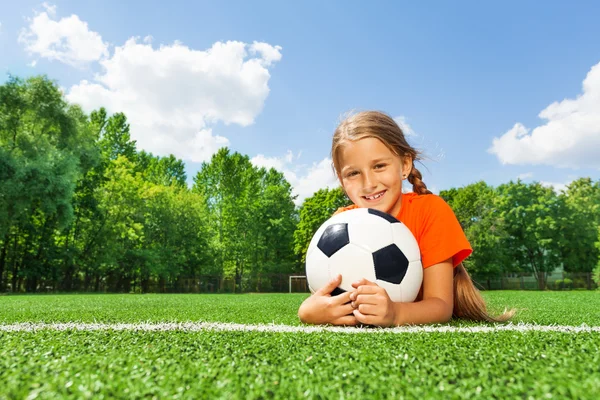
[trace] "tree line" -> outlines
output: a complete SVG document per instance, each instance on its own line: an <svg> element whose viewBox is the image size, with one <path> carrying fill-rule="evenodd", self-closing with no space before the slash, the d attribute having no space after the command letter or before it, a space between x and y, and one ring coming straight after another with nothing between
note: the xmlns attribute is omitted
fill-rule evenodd
<svg viewBox="0 0 600 400"><path fill-rule="evenodd" d="M349 204L341 189L321 189L296 208L291 186L280 171L255 167L247 156L222 147L208 162L203 163L189 187L183 161L173 156L157 156L138 149L130 136L130 128L124 113L109 115L103 107L86 115L78 106L67 102L56 83L43 76L25 79L10 77L0 88L0 291L31 292L42 290L67 291L162 291L183 281L209 275L234 279L238 291L244 277L260 274L303 273L305 253L313 233L337 208ZM473 275L486 279L511 271L532 271L542 285L550 271L561 265L567 271L591 271L598 266L600 251L600 183L584 177L574 182L561 195L537 183L513 182L494 188L482 182L440 193L455 211L475 250L466 265Z"/></svg>

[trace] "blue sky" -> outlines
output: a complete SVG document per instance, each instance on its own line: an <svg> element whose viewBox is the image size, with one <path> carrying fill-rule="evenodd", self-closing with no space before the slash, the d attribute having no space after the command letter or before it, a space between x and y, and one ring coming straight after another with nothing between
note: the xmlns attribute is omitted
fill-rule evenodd
<svg viewBox="0 0 600 400"><path fill-rule="evenodd" d="M600 2L568 2L409 2L309 1L305 2L87 1L0 1L0 7L0 80L5 80L8 73L23 77L45 73L60 84L70 101L79 103L88 111L103 105L111 112L125 111L131 123L133 136L139 147L163 156L172 153L186 162L189 180L221 145L250 156L257 165L274 166L285 173L301 200L321 187L336 185L331 172L329 156L331 136L341 115L350 110L378 109L404 122L410 141L428 157L419 168L434 192L483 180L494 186L513 180L538 181L560 188L581 176L600 177L600 29Z"/></svg>

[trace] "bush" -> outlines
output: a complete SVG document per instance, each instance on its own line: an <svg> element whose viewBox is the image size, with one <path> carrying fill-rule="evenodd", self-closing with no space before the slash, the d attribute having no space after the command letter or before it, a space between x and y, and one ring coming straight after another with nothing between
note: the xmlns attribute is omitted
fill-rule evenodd
<svg viewBox="0 0 600 400"><path fill-rule="evenodd" d="M555 289L559 290L572 289L573 287L573 280L572 280L568 278L563 278L565 279L559 279L555 281L554 280L554 285Z"/></svg>
<svg viewBox="0 0 600 400"><path fill-rule="evenodd" d="M596 267L592 273L592 278L598 287L600 287L600 262Z"/></svg>
<svg viewBox="0 0 600 400"><path fill-rule="evenodd" d="M577 278L573 280L573 288L587 288L587 283L585 279L581 278Z"/></svg>

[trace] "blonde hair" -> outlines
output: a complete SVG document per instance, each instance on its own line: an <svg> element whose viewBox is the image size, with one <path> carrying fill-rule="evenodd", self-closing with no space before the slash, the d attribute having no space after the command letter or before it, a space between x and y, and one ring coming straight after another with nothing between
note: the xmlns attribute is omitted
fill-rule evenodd
<svg viewBox="0 0 600 400"><path fill-rule="evenodd" d="M366 138L374 138L380 140L393 153L402 159L408 156L412 161L412 167L407 179L413 185L413 191L420 195L433 194L422 180L422 175L419 170L415 168L414 163L421 159L421 152L409 145L401 128L389 115L376 111L364 111L349 115L340 123L334 132L331 151L333 167L339 177L341 171L340 156L341 150L346 143ZM487 311L485 302L462 263L455 268L453 281L454 291L454 298L453 317L475 321L502 322L508 320L514 315L514 309L497 316L491 316Z"/></svg>

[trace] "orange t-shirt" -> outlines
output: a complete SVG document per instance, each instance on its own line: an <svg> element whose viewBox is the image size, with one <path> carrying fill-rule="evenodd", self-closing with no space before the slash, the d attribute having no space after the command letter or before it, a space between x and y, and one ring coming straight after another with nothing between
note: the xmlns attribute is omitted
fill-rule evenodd
<svg viewBox="0 0 600 400"><path fill-rule="evenodd" d="M457 266L472 253L472 249L454 213L450 207L441 197L432 194L426 195L419 195L415 193L404 193L402 197L402 203L400 213L395 217L407 226L416 238L420 248L422 265L426 268L452 258L453 266ZM355 204L340 209L335 213L357 208Z"/></svg>

